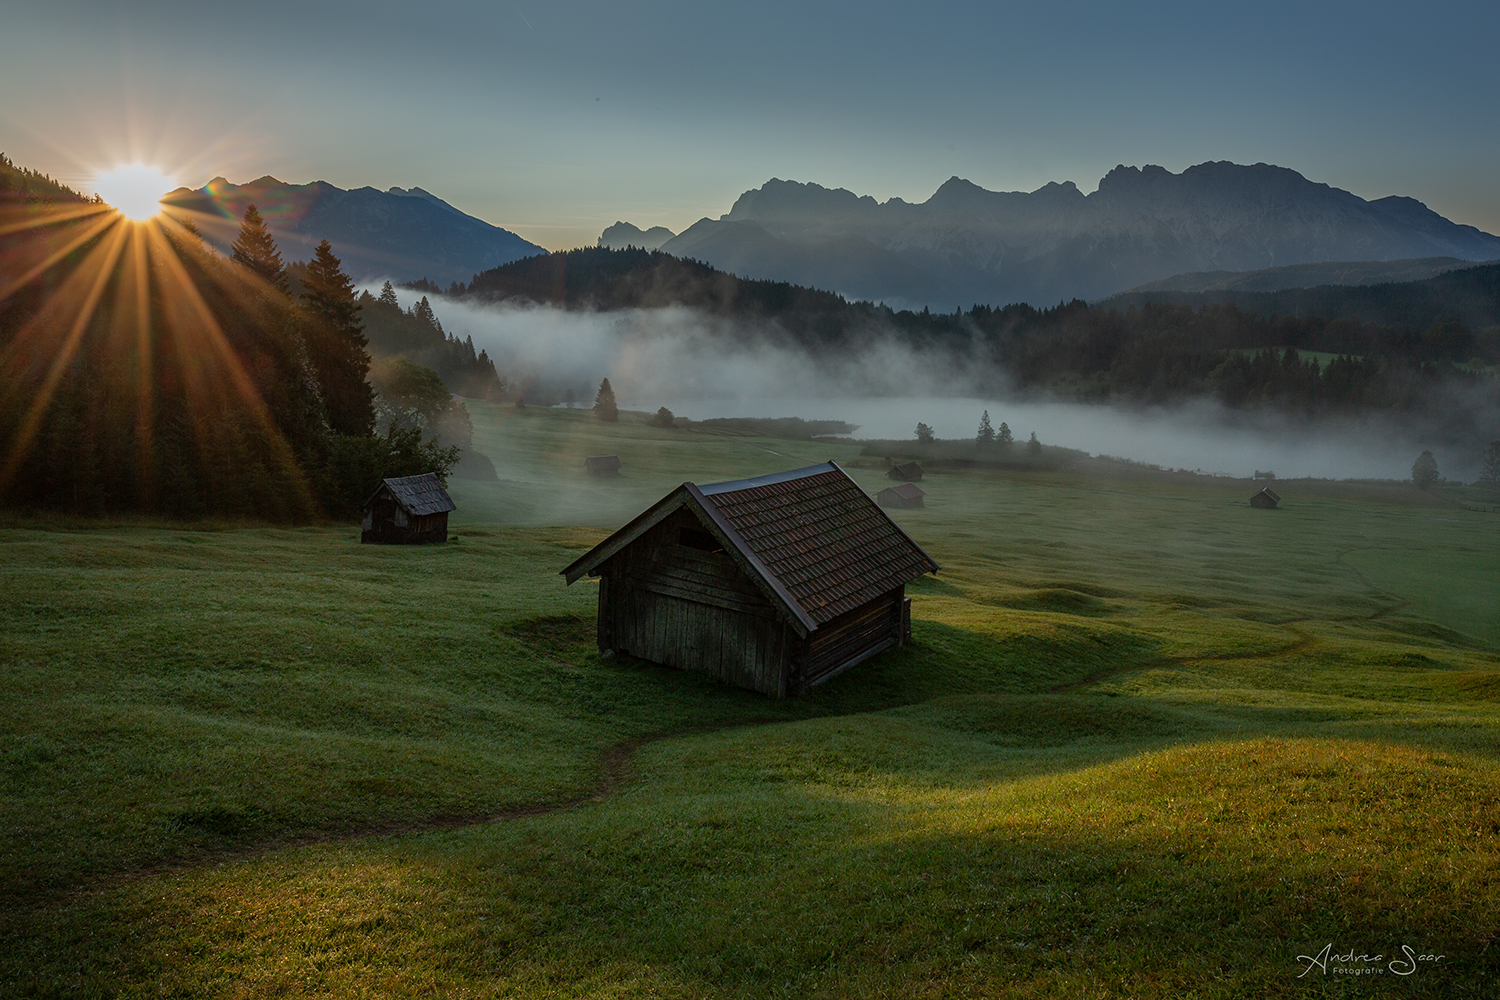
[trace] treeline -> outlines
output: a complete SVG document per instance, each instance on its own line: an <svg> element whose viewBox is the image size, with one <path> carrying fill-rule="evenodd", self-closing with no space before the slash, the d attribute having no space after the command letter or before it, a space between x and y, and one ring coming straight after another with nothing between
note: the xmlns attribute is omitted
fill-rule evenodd
<svg viewBox="0 0 1500 1000"><path fill-rule="evenodd" d="M503 390L503 384L487 351L475 349L471 335L462 340L444 330L425 295L411 309L402 310L391 282L386 282L378 297L362 291L358 300L371 353L378 358L402 356L436 372L451 391L463 396L498 401Z"/></svg>
<svg viewBox="0 0 1500 1000"><path fill-rule="evenodd" d="M160 217L137 225L103 205L76 202L39 215L21 193L0 205L0 231L0 494L6 507L63 509L83 515L135 509L181 517L225 516L296 522L352 514L383 477L433 471L445 474L458 456L408 427L375 434L373 394L365 378L369 363L352 286L325 240L307 266L300 295L293 295L276 245L252 208L247 214L231 261L211 250L192 226Z"/></svg>
<svg viewBox="0 0 1500 1000"><path fill-rule="evenodd" d="M1121 309L1153 302L1185 305L1196 308L1219 303L1233 304L1244 310L1268 316L1312 316L1344 320L1411 333L1451 323L1464 327L1489 345L1500 329L1500 265L1495 263L1452 270L1425 280L1352 286L1330 285L1263 292L1234 290L1199 293L1163 291L1122 293L1100 303L1107 307ZM1345 343L1332 339L1325 345L1293 345L1321 351L1362 351L1357 342Z"/></svg>
<svg viewBox="0 0 1500 1000"><path fill-rule="evenodd" d="M1121 308L1092 306L1078 299L1046 310L1019 303L1002 307L982 305L949 314L901 311L783 282L748 280L654 250L589 248L517 261L478 275L461 293L489 301L524 300L576 309L650 308L681 304L714 316L747 321L746 333L795 344L815 355L848 354L890 335L915 352L940 351L972 363L976 391L997 391L1017 384L1080 400L1162 403L1198 396L1213 397L1232 407L1272 406L1310 413L1346 410L1452 408L1475 393L1495 397L1496 379L1482 368L1500 363L1500 330L1478 329L1436 307L1407 314L1427 325L1379 325L1353 316L1259 313L1228 304L1149 303ZM1477 268L1411 284L1419 285L1466 280L1473 297L1500 304L1500 288L1485 284L1489 270ZM1303 357L1303 351L1338 355L1323 361Z"/></svg>

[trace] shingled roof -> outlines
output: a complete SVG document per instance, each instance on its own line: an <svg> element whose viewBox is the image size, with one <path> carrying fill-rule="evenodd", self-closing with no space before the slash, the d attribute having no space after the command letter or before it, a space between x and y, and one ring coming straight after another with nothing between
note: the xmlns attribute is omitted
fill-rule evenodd
<svg viewBox="0 0 1500 1000"><path fill-rule="evenodd" d="M677 509L686 506L694 508L752 577L762 584L771 598L809 631L927 572L936 572L940 566L884 513L876 503L833 462L777 474L704 486L686 483L561 572L570 583L591 572Z"/></svg>
<svg viewBox="0 0 1500 1000"><path fill-rule="evenodd" d="M384 479L381 486L388 489L398 504L411 516L420 516L453 511L456 507L436 474L429 473L419 475ZM379 489L370 499L379 493Z"/></svg>

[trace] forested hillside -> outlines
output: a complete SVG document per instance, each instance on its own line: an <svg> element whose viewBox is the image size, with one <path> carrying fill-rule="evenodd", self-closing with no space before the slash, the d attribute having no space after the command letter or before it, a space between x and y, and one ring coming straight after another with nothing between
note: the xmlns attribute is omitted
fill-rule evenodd
<svg viewBox="0 0 1500 1000"><path fill-rule="evenodd" d="M253 212L247 214L230 260L209 249L195 230L160 217L139 224L6 161L0 215L0 492L4 506L95 513L117 510L155 511L177 516L235 516L285 522L352 514L382 477L449 469L457 455L399 427L377 436L367 371L370 363L351 283L325 241L303 273L302 292L294 296L275 243Z"/></svg>
<svg viewBox="0 0 1500 1000"><path fill-rule="evenodd" d="M785 283L747 280L655 250L590 248L521 261L480 274L462 293L490 301L525 300L576 309L652 308L678 304L746 323L743 336L760 336L769 343L796 344L815 356L860 351L880 339L892 338L918 352L944 351L966 361L983 389L1017 384L1080 400L1161 403L1206 395L1233 407L1267 406L1307 414L1369 410L1432 411L1463 420L1491 418L1461 411L1477 399L1496 401L1497 381L1490 366L1500 363L1500 337L1437 311L1409 310L1410 324L1375 324L1357 318L1255 313L1232 305L1151 304L1122 307L1093 306L1078 300L1051 308L979 305L949 314L902 311ZM1483 298L1483 285L1467 270L1475 301ZM1302 351L1332 354L1333 358L1304 357Z"/></svg>
<svg viewBox="0 0 1500 1000"><path fill-rule="evenodd" d="M1353 320L1408 332L1417 331L1448 322L1457 322L1484 338L1492 351L1500 331L1500 263L1451 270L1425 280L1357 285L1326 285L1270 291L1223 290L1202 292L1185 292L1156 290L1128 292L1106 299L1101 305L1117 308L1167 302L1199 308L1206 305L1231 304L1265 315L1292 316L1317 316Z"/></svg>

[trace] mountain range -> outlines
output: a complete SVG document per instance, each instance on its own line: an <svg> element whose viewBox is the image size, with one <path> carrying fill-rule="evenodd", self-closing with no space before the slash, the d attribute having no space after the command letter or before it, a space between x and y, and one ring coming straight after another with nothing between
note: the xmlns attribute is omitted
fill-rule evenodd
<svg viewBox="0 0 1500 1000"><path fill-rule="evenodd" d="M426 277L436 282L469 281L475 274L526 257L549 252L515 234L466 214L419 187L381 191L369 186L346 191L327 183L289 184L268 176L237 186L219 176L200 189L180 188L162 199L168 211L190 217L211 244L228 254L247 205L256 205L287 261L308 259L319 240L328 239L348 274L357 281L386 277L400 281Z"/></svg>
<svg viewBox="0 0 1500 1000"><path fill-rule="evenodd" d="M1050 183L1030 193L990 191L954 176L922 204L895 198L883 202L845 190L777 179L741 195L728 213L716 220L706 218L657 245L663 252L699 260L740 275L833 289L847 296L915 308L1022 302L1043 305L1079 298L1096 299L1189 272L1243 272L1321 262L1379 262L1450 256L1460 262L1500 259L1500 237L1449 221L1412 198L1393 196L1370 201L1276 165L1209 162L1174 173L1158 166L1114 168L1088 196L1072 182ZM648 246L660 233L617 222L599 244Z"/></svg>

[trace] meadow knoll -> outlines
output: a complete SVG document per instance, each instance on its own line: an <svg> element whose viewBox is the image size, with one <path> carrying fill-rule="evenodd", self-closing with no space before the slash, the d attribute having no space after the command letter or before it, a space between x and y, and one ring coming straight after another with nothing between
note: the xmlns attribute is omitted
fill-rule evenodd
<svg viewBox="0 0 1500 1000"><path fill-rule="evenodd" d="M712 482L838 459L869 492L886 484L883 465L850 444L701 434L534 407L513 411L472 400L476 448L494 459L500 483L454 480L453 541L433 548L362 547L352 525L305 528L9 518L0 527L0 894L0 993L19 996L978 997L1494 996L1500 931L1500 517L1465 494L1362 483L1283 482L1281 510L1251 510L1246 481L1133 473L936 471L923 480L929 506L892 514L944 567L911 587L915 641L784 703L592 649L593 585L563 586L557 570L680 481ZM619 453L621 478L590 481L582 457ZM1356 976L1312 961L1326 945L1372 971Z"/></svg>

